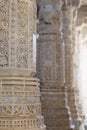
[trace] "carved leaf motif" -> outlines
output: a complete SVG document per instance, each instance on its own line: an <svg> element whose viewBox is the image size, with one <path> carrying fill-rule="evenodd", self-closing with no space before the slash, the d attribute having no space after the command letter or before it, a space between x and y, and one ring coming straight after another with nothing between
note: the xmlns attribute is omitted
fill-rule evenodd
<svg viewBox="0 0 87 130"><path fill-rule="evenodd" d="M34 114L35 113L35 109L34 105L30 105L32 106L27 106L27 108L30 114Z"/></svg>
<svg viewBox="0 0 87 130"><path fill-rule="evenodd" d="M10 105L6 105L8 106L3 106L3 107L2 111L7 114L10 115L12 114L12 106Z"/></svg>
<svg viewBox="0 0 87 130"><path fill-rule="evenodd" d="M14 115L19 115L22 111L22 107L19 105L15 105L14 108Z"/></svg>

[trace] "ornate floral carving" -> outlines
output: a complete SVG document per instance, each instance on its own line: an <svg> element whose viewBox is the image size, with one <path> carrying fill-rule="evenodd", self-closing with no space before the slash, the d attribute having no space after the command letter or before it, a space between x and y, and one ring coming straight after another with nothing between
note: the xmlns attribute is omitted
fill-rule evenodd
<svg viewBox="0 0 87 130"><path fill-rule="evenodd" d="M21 68L27 68L28 66L28 43L29 45L28 40L28 3L20 1L18 1L18 9L17 7L18 11L17 17L18 19L18 25L17 23L18 29L18 38L17 53L17 66Z"/></svg>
<svg viewBox="0 0 87 130"><path fill-rule="evenodd" d="M8 130L8 129L13 130L13 129L18 130L24 129L41 130L43 127L43 130L45 130L44 122L43 121L43 117L41 116L40 95L38 79L34 77L33 77L35 70L32 68L34 68L33 57L33 36L36 32L36 1L34 0L0 0L0 13L1 17L0 22L0 66L7 66L8 64L8 52L9 54L9 68L1 69L0 72L0 123L0 129L3 130L5 129ZM8 16L9 18L9 29L8 26ZM8 37L8 30L9 32L9 40ZM8 10L8 5L9 7L9 13ZM9 45L8 44L9 41ZM8 49L9 46L9 50Z"/></svg>
<svg viewBox="0 0 87 130"><path fill-rule="evenodd" d="M0 113L2 113L4 117L5 116L28 116L35 115L36 111L35 109L36 109L34 104L30 105L24 104L21 105L17 104L18 105L14 104L16 105L6 104L7 105L3 104L1 105L0 106Z"/></svg>
<svg viewBox="0 0 87 130"><path fill-rule="evenodd" d="M0 67L7 66L8 64L8 10L9 12L8 5L8 1L7 0L3 0L3 3L1 0L0 5Z"/></svg>

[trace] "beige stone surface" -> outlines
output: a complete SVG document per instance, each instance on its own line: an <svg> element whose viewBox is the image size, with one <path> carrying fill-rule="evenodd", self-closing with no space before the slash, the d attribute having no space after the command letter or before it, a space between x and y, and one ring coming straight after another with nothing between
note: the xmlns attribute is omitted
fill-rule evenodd
<svg viewBox="0 0 87 130"><path fill-rule="evenodd" d="M35 57L36 53L34 45L36 39L34 39L36 35L36 11L37 9L35 0L6 0L2 0L4 1L0 1L0 51L0 130L45 130L44 119L42 115L41 117L41 106L40 97L39 80L35 77L36 69Z"/></svg>
<svg viewBox="0 0 87 130"><path fill-rule="evenodd" d="M73 46L74 44L73 37L74 31L73 33L74 27L74 21L76 16L75 12L78 7L79 7L80 3L80 1L68 0L59 1L55 0L54 1L50 0L45 0L47 1L41 0L41 2L39 5L39 18L38 16L39 22L38 27L38 31L40 35L38 41L38 48L37 46L38 52L37 57L40 57L38 58L37 67L38 77L40 78L41 82L41 96L42 108L42 112L45 118L45 123L47 127L47 130L58 130L58 129L62 130L66 130L71 129L72 126L74 126L73 130L74 129L79 130L80 126L79 116L78 111L78 107L76 99L76 95L77 93L73 85Z"/></svg>
<svg viewBox="0 0 87 130"><path fill-rule="evenodd" d="M56 1L48 0L46 1L42 0L40 4L39 11L39 23L38 28L40 36L38 40L38 56L36 56L41 58L39 59L38 60L38 65L37 72L38 70L38 75L41 81L41 96L42 108L42 112L45 118L45 123L47 127L47 130L59 130L57 129L63 130L65 129L66 130L70 129L71 121L69 120L70 116L68 107L67 106L67 90L65 84L65 56L63 38L61 34L62 30L62 5L61 1L54 0Z"/></svg>
<svg viewBox="0 0 87 130"><path fill-rule="evenodd" d="M77 70L73 65L74 63L73 56L75 56L74 47L76 47L75 43L79 42L75 40L75 28L80 26L84 23L87 23L87 4L86 0L37 0L37 4L35 0L0 0L0 130L45 130L47 125L47 130L80 130L81 120L77 120L82 118L82 111L81 104L79 104L79 89L73 78L77 78L75 74ZM38 30L39 36L36 46L37 32ZM44 124L44 118L45 120L46 127ZM37 50L37 56L35 55ZM35 65L37 61L37 66ZM36 77L36 72L38 77ZM39 100L41 96L41 101ZM37 14L38 16L38 21L37 18Z"/></svg>

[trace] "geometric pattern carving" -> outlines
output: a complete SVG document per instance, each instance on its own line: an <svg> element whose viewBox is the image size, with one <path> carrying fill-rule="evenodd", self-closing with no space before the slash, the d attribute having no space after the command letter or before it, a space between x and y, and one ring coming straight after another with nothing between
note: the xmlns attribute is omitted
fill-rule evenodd
<svg viewBox="0 0 87 130"><path fill-rule="evenodd" d="M13 130L13 128L14 128L18 130L18 128L21 128L21 129L25 130L25 129L34 129L34 130L39 130L39 127L41 123L41 119L40 118L37 118L37 119L28 119L26 120L26 119L19 119L19 120L3 120L4 119L0 120L0 130L8 130L8 129L12 129ZM43 123L43 117L41 117L42 118L42 123ZM24 129L23 128L24 128Z"/></svg>
<svg viewBox="0 0 87 130"><path fill-rule="evenodd" d="M45 82L49 82L55 80L57 82L62 83L64 79L63 78L63 68L64 70L63 59L64 55L63 48L63 43L59 43L61 44L55 42L55 43L50 40L49 41L45 41L48 43L43 43L43 45L40 45L40 50L38 50L40 54L41 59L40 68L42 70L38 70L41 71L40 74L40 76L41 74L40 79ZM44 35L43 37L45 37Z"/></svg>
<svg viewBox="0 0 87 130"><path fill-rule="evenodd" d="M29 0L1 0L0 3L0 55L0 67L6 66L5 67L4 69L0 68L0 130L45 130L44 119L42 115L41 117L41 107L40 98L39 81L35 76L35 65L33 61L33 47L33 36L36 32L36 1L34 0L33 1ZM8 63L9 65L7 69L7 67Z"/></svg>
<svg viewBox="0 0 87 130"><path fill-rule="evenodd" d="M0 67L7 66L8 64L8 21L9 17L8 12L9 14L9 8L8 1L6 0L4 0L0 2Z"/></svg>
<svg viewBox="0 0 87 130"><path fill-rule="evenodd" d="M2 80L0 80L0 129L3 128L3 129L6 128L6 130L7 130L7 128L11 129L15 128L33 128L39 130L41 129L40 126L44 128L42 129L45 129L44 122L44 120L42 116L41 115L41 106L39 98L40 94L38 87L38 80L35 78L31 78L13 77L2 77Z"/></svg>
<svg viewBox="0 0 87 130"><path fill-rule="evenodd" d="M28 4L26 1L25 3L21 1L18 1L17 6L18 6L17 9L17 13L18 11L17 16L17 31L18 29L17 35L18 33L17 37L18 41L17 50L17 66L21 68L28 68L28 57L27 59L28 55L28 48L27 50L28 46Z"/></svg>
<svg viewBox="0 0 87 130"><path fill-rule="evenodd" d="M38 105L36 104L37 105L33 104L29 105L31 104L19 104L21 105L17 104L11 104L13 105L7 104L0 104L0 109L1 107L0 112L0 116L5 117L9 117L10 116L11 117L15 115L16 116L22 117L27 116L28 117L32 116L37 113L36 108L38 111L39 106L38 108L39 103Z"/></svg>
<svg viewBox="0 0 87 130"><path fill-rule="evenodd" d="M61 44L56 44L56 78L57 82L58 82L62 83L63 81L63 43L59 43Z"/></svg>
<svg viewBox="0 0 87 130"><path fill-rule="evenodd" d="M53 51L53 48L52 43L48 43L44 45L44 55L45 53L44 58L44 80L47 81L52 80L52 71L53 59L52 55Z"/></svg>

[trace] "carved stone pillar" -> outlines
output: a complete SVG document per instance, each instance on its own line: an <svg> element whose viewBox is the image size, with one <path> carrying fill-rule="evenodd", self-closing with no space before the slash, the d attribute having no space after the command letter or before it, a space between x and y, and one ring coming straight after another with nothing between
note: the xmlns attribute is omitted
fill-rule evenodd
<svg viewBox="0 0 87 130"><path fill-rule="evenodd" d="M81 112L79 111L80 103L80 92L78 86L78 71L79 57L78 56L79 50L77 37L77 33L75 29L76 29L74 26L74 33L73 31L74 35L74 45L73 50L74 48L73 55L73 84L74 88L76 95L75 93L75 98L78 110L79 117L81 117ZM75 21L76 23L76 20Z"/></svg>
<svg viewBox="0 0 87 130"><path fill-rule="evenodd" d="M72 4L71 6L69 5L64 5L63 8L63 17L62 15L63 19L63 35L65 47L65 68L66 66L65 73L65 79L67 88L68 102L68 106L69 104L72 120L72 125L73 125L75 129L79 129L80 122L78 113L78 109L76 108L78 108L75 96L76 96L76 91L74 87L73 86L73 67L74 69L73 64L73 25L74 27L73 22L73 13L75 8Z"/></svg>
<svg viewBox="0 0 87 130"><path fill-rule="evenodd" d="M0 130L45 130L44 121L43 117L41 115L40 90L39 92L39 80L35 77L36 69L35 57L36 49L35 51L36 38L35 33L36 35L36 1L34 0L4 0L0 1Z"/></svg>
<svg viewBox="0 0 87 130"><path fill-rule="evenodd" d="M65 61L64 56L65 54L63 40L61 32L62 22L62 13L61 8L62 4L61 1L55 0L42 0L40 4L39 5L39 22L38 29L40 36L38 40L38 57L37 55L38 60L37 64L38 68L37 67L38 73L38 75L41 81L41 94L42 108L42 112L45 118L45 123L47 127L47 130L69 130L71 121L69 119L70 115L69 110L67 106L67 95L65 83Z"/></svg>
<svg viewBox="0 0 87 130"><path fill-rule="evenodd" d="M83 54L84 51L80 51L83 49L83 45L85 45L85 41L84 38L85 40L86 34L86 32L83 34L83 28L85 28L86 31L86 27L85 25L87 24L87 20L86 17L87 19L87 2L86 1L83 1L82 0L82 5L81 6L77 11L77 17L75 27L76 36L75 34L76 40L75 38L76 42L77 44L78 42L77 46L74 47L77 48L78 46L78 51L77 56L79 64L78 64L77 68L78 74L78 78L77 76L78 80L78 86L81 99L80 97L80 99L82 104L83 104L84 100L82 102L83 97L82 96L82 89L80 89L84 87L81 87L81 80L82 82L81 78L82 79L80 75L82 75L80 69L81 65L83 69L85 67L83 66L82 66L80 62L82 61L80 61L81 59L81 55L79 54ZM83 106L85 106L80 104L79 105L78 109L79 107L79 112L80 116L84 119L83 120L85 119L85 115L84 114L83 116L84 112ZM86 2L85 4L84 2ZM83 35L82 37L82 33ZM84 44L83 42L84 41Z"/></svg>

